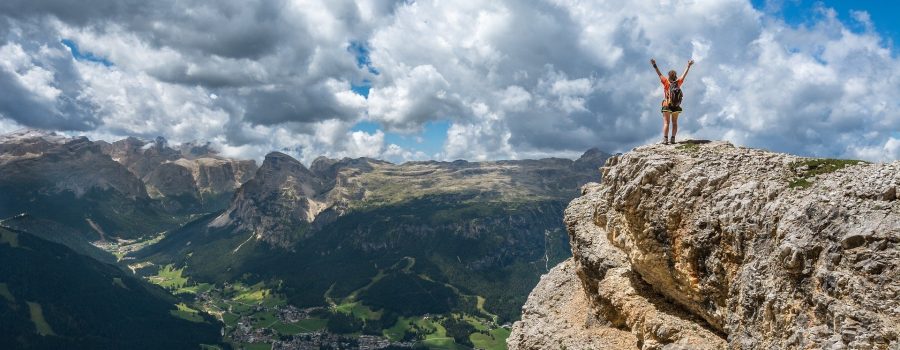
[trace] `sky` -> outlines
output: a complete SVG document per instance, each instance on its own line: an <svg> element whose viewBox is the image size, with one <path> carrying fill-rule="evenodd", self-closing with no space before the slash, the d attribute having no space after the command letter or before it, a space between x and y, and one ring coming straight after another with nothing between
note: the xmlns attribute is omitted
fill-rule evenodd
<svg viewBox="0 0 900 350"><path fill-rule="evenodd" d="M476 160L576 157L592 146L613 153L660 140L662 88L648 61L655 57L661 69L682 72L689 58L697 61L686 79L678 139L724 139L738 145L809 156L889 161L900 159L900 57L894 43L900 38L900 5L895 1L721 0L496 0L419 1L409 0L163 0L150 2L133 0L5 0L0 7L0 134L31 127L110 141L132 135L149 139L164 135L171 143L208 140L226 156L258 159L270 151L283 151L307 163L317 157L375 157L397 162L409 160Z"/></svg>

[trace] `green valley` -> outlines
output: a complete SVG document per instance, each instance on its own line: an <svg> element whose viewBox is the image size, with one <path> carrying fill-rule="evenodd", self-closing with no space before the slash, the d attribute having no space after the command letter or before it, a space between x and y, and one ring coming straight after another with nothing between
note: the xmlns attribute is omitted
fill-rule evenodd
<svg viewBox="0 0 900 350"><path fill-rule="evenodd" d="M558 227L561 223L541 220L535 213L562 212L561 203L521 204L515 209L487 206L479 216L466 205L438 197L410 201L404 205L348 213L289 251L268 246L264 243L209 228L200 221L168 235L165 239L127 258L143 267L136 270L150 281L166 288L197 309L215 316L226 325L226 338L235 345L294 341L295 335L322 331L348 339L372 337L409 347L450 348L462 347L503 348L508 324L517 318L518 310L529 290L548 263L552 265L567 257L567 237ZM447 337L443 323L457 317L473 325L465 336ZM460 227L447 224L449 215L456 216L455 220L473 221L481 232L469 238L459 237ZM516 235L532 244L520 242L514 251L505 245ZM371 244L389 244L388 250L366 248ZM340 341L317 338L311 341ZM505 260L490 258L501 255Z"/></svg>

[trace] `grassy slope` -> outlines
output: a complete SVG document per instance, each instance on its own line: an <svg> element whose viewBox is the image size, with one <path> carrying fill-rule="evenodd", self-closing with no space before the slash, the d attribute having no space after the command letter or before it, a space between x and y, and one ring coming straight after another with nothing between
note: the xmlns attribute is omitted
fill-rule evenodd
<svg viewBox="0 0 900 350"><path fill-rule="evenodd" d="M197 348L200 343L214 344L219 342L219 325L209 317L201 318L199 323L176 318L170 312L177 309L172 298L163 291L134 278L112 265L106 265L76 253L61 245L45 241L26 233L0 229L3 239L0 245L0 282L5 286L0 308L0 348L10 349L17 348L166 348L170 349Z"/></svg>
<svg viewBox="0 0 900 350"><path fill-rule="evenodd" d="M811 186L813 180L816 176L830 173L841 169L845 167L863 164L867 164L868 162L858 160L842 159L814 158L816 159L807 159L795 162L790 165L795 174L795 178L789 183L789 188L807 188Z"/></svg>
<svg viewBox="0 0 900 350"><path fill-rule="evenodd" d="M39 218L50 220L75 230L90 240L100 239L100 235L87 220L89 219L104 231L106 238L117 237L129 239L152 234L176 227L183 222L183 218L165 214L150 199L137 199L127 198L112 190L92 190L80 197L71 192L63 192L51 195L30 192L26 189L31 185L1 184L0 192L5 194L0 197L0 218L6 218L22 213L27 213Z"/></svg>

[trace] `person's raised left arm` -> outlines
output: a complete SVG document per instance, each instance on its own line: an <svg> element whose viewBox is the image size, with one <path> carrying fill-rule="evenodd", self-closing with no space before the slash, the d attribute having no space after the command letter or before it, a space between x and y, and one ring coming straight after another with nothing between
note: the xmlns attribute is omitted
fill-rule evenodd
<svg viewBox="0 0 900 350"><path fill-rule="evenodd" d="M683 83L684 80L688 74L689 71L691 67L694 63L694 60L689 60L689 61L685 70L683 74L680 79L681 82Z"/></svg>

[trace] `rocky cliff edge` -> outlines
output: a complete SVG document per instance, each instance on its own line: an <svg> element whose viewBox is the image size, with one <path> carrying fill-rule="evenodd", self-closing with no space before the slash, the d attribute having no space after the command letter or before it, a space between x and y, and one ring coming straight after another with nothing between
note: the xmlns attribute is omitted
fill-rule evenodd
<svg viewBox="0 0 900 350"><path fill-rule="evenodd" d="M900 349L900 206L900 162L877 164L853 161L806 158L734 146L725 142L687 142L676 145L648 145L609 159L602 171L602 184L584 185L582 196L572 201L564 214L574 255L543 277L523 308L522 320L515 324L507 345L515 349Z"/></svg>

